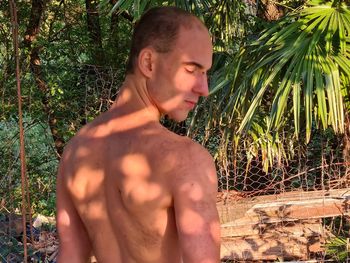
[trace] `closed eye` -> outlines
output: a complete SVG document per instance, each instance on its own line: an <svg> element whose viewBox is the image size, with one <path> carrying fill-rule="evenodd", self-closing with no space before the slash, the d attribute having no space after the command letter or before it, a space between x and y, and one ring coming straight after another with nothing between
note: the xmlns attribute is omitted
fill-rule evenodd
<svg viewBox="0 0 350 263"><path fill-rule="evenodd" d="M198 73L206 73L206 71L203 65L200 64L194 61L187 61L189 62L184 62L184 67L186 71L187 72L191 74L195 73L197 71L201 71Z"/></svg>
<svg viewBox="0 0 350 263"><path fill-rule="evenodd" d="M196 69L196 67L194 66L188 66L184 68L186 69L185 70L189 73L194 73Z"/></svg>

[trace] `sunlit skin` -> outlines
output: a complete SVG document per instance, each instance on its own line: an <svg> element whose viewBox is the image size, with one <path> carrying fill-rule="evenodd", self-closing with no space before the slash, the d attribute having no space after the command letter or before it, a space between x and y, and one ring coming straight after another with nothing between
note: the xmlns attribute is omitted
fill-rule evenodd
<svg viewBox="0 0 350 263"><path fill-rule="evenodd" d="M193 19L193 25L189 28L181 27L174 49L168 53L160 54L151 47L146 47L141 51L134 73L127 76L116 101L111 109L80 130L67 146L60 164L57 182L57 222L60 240L58 263L88 262L90 255L94 255L99 263L111 262L118 263L219 263L219 242L220 236L218 215L215 204L217 185L216 171L211 156L203 147L186 137L179 136L165 129L159 122L161 116L166 115L178 121L184 120L195 105L200 97L208 95L207 72L212 62L212 49L211 40L207 30L199 21Z"/></svg>

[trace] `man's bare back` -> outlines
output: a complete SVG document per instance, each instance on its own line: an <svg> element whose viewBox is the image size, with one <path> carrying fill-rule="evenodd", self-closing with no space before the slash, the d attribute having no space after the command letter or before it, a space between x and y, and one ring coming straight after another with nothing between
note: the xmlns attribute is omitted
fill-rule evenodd
<svg viewBox="0 0 350 263"><path fill-rule="evenodd" d="M165 129L159 122L160 114L166 113L180 119L186 116L199 96L207 95L207 87L200 74L208 69L211 63L210 44L193 53L190 49L185 52L188 38L196 34L207 41L207 34L197 28L192 30L181 28L177 44L178 50L170 53L164 59L152 51L145 52L146 69L140 68L126 78L117 100L111 109L80 130L67 146L60 164L57 183L57 217L60 240L59 262L86 262L93 252L98 262L147 263L179 262L190 263L211 263L219 261L219 227L218 216L215 204L217 185L216 171L210 155L204 148L188 138L179 136ZM170 77L182 67L185 72L178 76L180 80L187 80L180 86ZM151 81L167 84L168 90L161 92L153 88ZM148 76L147 68L158 72L157 77ZM150 66L146 64L150 57L158 59ZM170 60L174 64L167 69L167 65ZM209 52L204 58L198 55ZM182 54L191 55L187 59ZM169 103L174 98L173 106Z"/></svg>

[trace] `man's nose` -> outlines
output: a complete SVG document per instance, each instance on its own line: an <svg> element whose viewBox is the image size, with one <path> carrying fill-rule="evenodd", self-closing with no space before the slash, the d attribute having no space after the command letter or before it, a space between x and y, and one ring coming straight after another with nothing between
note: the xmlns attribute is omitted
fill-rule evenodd
<svg viewBox="0 0 350 263"><path fill-rule="evenodd" d="M203 76L201 76L196 84L195 89L194 91L201 96L207 97L209 94L209 89L208 85L207 76L205 73Z"/></svg>

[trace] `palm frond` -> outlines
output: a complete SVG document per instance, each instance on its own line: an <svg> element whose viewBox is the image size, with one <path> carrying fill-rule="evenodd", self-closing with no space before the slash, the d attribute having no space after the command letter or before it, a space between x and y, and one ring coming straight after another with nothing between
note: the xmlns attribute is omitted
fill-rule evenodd
<svg viewBox="0 0 350 263"><path fill-rule="evenodd" d="M161 6L176 6L183 9L191 12L202 18L207 14L208 14L210 9L214 4L213 0L170 0L166 1L154 0L118 0L115 4L110 11L110 13L127 11L133 18L136 22L146 10L152 7ZM102 0L100 4L101 7L104 8L109 5L109 0Z"/></svg>
<svg viewBox="0 0 350 263"><path fill-rule="evenodd" d="M209 126L216 131L223 132L217 156L223 163L226 158L222 151L229 150L231 145L235 152L243 147L250 158L262 158L264 169L267 173L273 162L291 154L286 152L286 141L291 142L296 138L305 138L305 143L310 140L312 131L316 128L326 129L331 126L335 132L344 132L344 109L350 109L350 15L349 8L343 3L334 5L330 2L318 4L314 2L308 7L296 10L273 24L261 33L259 37L248 45L243 45L234 55L226 57L226 62L215 68L211 76L211 97L206 101L212 115L219 121L211 120ZM249 144L236 145L243 137ZM284 131L294 129L294 133L285 134ZM293 142L289 146L293 153Z"/></svg>
<svg viewBox="0 0 350 263"><path fill-rule="evenodd" d="M236 87L237 90L244 90L243 96L251 94L250 106L245 113L238 132L249 129L254 115L261 104L268 89L272 89L274 93L273 103L270 110L270 116L271 120L269 130L279 130L281 126L281 119L287 115L286 111L293 110L296 136L300 131L300 108L303 107L305 113L304 124L306 135L306 140L309 141L312 127L319 119L324 129L331 125L336 132L343 132L344 126L344 114L343 97L341 91L343 86L341 74L350 77L350 59L349 55L350 15L348 7L343 4L334 7L330 3L319 6L313 6L306 8L300 12L296 12L289 15L264 32L259 39L251 44L247 49L245 56L249 57L248 70L244 73L247 78L256 83L255 77L259 77L258 85L249 88L241 86ZM241 105L235 105L238 111L245 108ZM278 85L273 84L277 79Z"/></svg>

